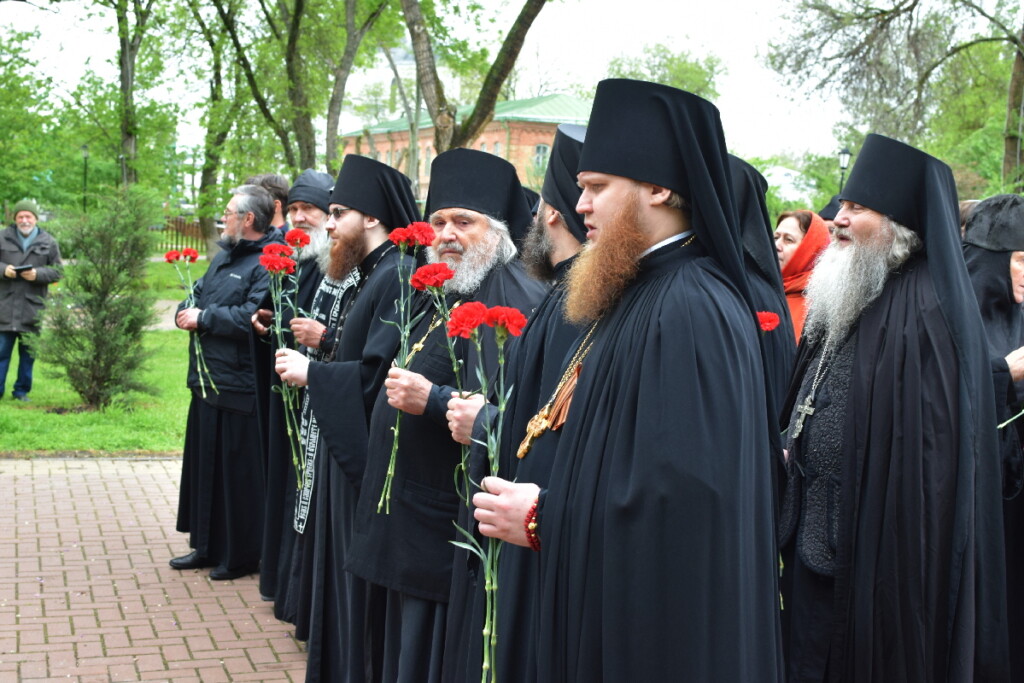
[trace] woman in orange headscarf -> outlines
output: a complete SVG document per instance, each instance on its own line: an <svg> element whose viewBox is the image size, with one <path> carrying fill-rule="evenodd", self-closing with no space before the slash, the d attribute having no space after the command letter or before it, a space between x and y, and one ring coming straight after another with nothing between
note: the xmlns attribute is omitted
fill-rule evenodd
<svg viewBox="0 0 1024 683"><path fill-rule="evenodd" d="M804 291L818 257L830 242L829 232L822 218L811 210L786 211L779 216L774 235L786 297L793 321L793 327L798 343L800 338L806 314Z"/></svg>

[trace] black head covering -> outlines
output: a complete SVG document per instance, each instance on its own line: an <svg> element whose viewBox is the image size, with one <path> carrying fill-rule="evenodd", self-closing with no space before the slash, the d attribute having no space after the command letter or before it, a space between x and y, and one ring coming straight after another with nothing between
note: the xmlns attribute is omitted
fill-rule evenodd
<svg viewBox="0 0 1024 683"><path fill-rule="evenodd" d="M388 229L404 227L419 219L419 214L409 178L397 170L385 164L364 156L349 154L345 158L329 202L356 209L364 214L377 218Z"/></svg>
<svg viewBox="0 0 1024 683"><path fill-rule="evenodd" d="M902 467L886 459L899 452L896 442L927 426L920 406L903 407L925 389L913 383L943 385L946 395L957 399L955 429L947 433L958 435L949 450L958 460L944 464L956 479L951 519L939 529L922 523L921 547L937 548L949 538L948 564L929 575L948 577L933 589L940 592L948 585L948 603L957 613L938 625L943 636L938 642L961 669L949 677L970 680L970 669L993 671L991 678L1002 679L1006 658L1006 608L1000 492L1002 486L996 430L995 397L988 345L962 253L957 195L952 171L945 163L906 144L875 134L868 135L852 170L842 197L889 216L920 235L924 254L914 256L901 268L905 275L892 280L881 297L866 310L858 324L858 347L868 348L872 357L856 367L850 396L860 404L845 437L857 441L856 456L844 468L844 478L860 488L848 494L845 514L866 531L895 528L894 515L903 520L912 503L897 513L884 504L892 494L914 500L908 492L933 490L937 470ZM854 586L837 597L837 610L856 609L861 618L843 670L836 673L852 680L853 662L872 668L870 647L881 635L871 632L871 605L850 605L851 596L876 594L875 576L912 576L899 570L899 552L886 543L894 538L886 530L881 541L874 531L869 541L841 551L836 566L868 569L837 577L836 582ZM922 378L921 371L934 355L933 347L955 353L955 362L942 363L951 370L946 378ZM886 412L895 423L894 432L868 429ZM882 373L898 364L906 373L898 378ZM937 309L937 313L921 320L921 306ZM921 586L910 587L920 594L928 592Z"/></svg>
<svg viewBox="0 0 1024 683"><path fill-rule="evenodd" d="M523 193L526 200L527 204L530 209L531 214L536 215L539 207L540 194L532 189L527 187L523 187Z"/></svg>
<svg viewBox="0 0 1024 683"><path fill-rule="evenodd" d="M587 128L583 126L562 123L557 129L541 193L545 202L560 212L570 232L581 243L585 243L587 230L584 225L582 216L575 211L581 192L576 178L578 166Z"/></svg>
<svg viewBox="0 0 1024 683"><path fill-rule="evenodd" d="M514 166L507 161L495 155L471 149L457 148L446 151L435 158L431 166L431 176L425 211L427 217L439 209L458 207L473 210L505 222L515 243L518 247L532 223L532 215Z"/></svg>
<svg viewBox="0 0 1024 683"><path fill-rule="evenodd" d="M829 202L817 213L823 220L830 221L834 220L840 208L840 195L833 195Z"/></svg>
<svg viewBox="0 0 1024 683"><path fill-rule="evenodd" d="M991 197L980 202L973 209L967 220L964 242L993 251L1011 252L1016 251L1024 251L1024 198L1015 194L1003 194Z"/></svg>
<svg viewBox="0 0 1024 683"><path fill-rule="evenodd" d="M329 208L331 190L334 183L333 178L328 174L310 169L306 169L298 177L288 191L288 204L300 201L306 202L315 206L326 213Z"/></svg>
<svg viewBox="0 0 1024 683"><path fill-rule="evenodd" d="M753 262L762 277L783 291L778 257L772 237L772 225L765 200L768 184L766 180L758 170L745 161L733 155L728 156L737 215L739 220L742 244L747 260Z"/></svg>
<svg viewBox="0 0 1024 683"><path fill-rule="evenodd" d="M711 103L695 95L664 85L625 79L609 79L600 82L597 89L578 170L605 173L650 183L676 191L689 201L691 208L691 226L704 246L750 305L741 253L739 230L733 202L727 152L718 109Z"/></svg>
<svg viewBox="0 0 1024 683"><path fill-rule="evenodd" d="M765 200L768 183L752 165L737 157L729 155L729 163L740 228L751 298L757 310L777 313L780 318L780 326L774 332L762 336L762 344L767 352L765 368L766 379L769 385L769 397L774 412L783 404L796 355L796 346L791 315L785 296L777 254L771 234L771 224Z"/></svg>
<svg viewBox="0 0 1024 683"><path fill-rule="evenodd" d="M1012 193L990 197L976 205L968 220L969 231L964 239L963 253L983 321L992 355L1001 359L1024 344L1024 313L1014 299L1010 274L1010 260L1013 251L1024 251L1024 199Z"/></svg>

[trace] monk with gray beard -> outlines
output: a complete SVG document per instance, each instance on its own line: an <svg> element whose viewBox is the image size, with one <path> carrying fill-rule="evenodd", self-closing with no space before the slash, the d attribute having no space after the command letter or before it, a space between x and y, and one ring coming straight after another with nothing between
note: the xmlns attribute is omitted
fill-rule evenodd
<svg viewBox="0 0 1024 683"><path fill-rule="evenodd" d="M455 356L461 363L457 379L445 340L446 330L428 295L423 295L414 308L422 316L411 332L412 351L406 369L391 368L371 408L366 454L366 462L355 515L353 538L345 569L369 583L371 593L384 595L385 608L368 616L365 632L374 640L368 650L383 653L382 680L436 681L443 665L445 631L454 552L455 524L461 504L455 476L461 461L461 447L451 438L446 419L447 405L460 382L467 392L479 388L478 365L491 377L498 368L491 327L484 330L482 358L467 339L455 339ZM469 149L452 149L434 158L425 212L436 234L428 258L450 264L456 275L443 286L449 308L468 301L519 308L528 318L545 293L545 286L530 279L516 259L514 241L527 230L531 216L513 166L497 156ZM398 410L402 412L389 506L382 508L382 494L396 436L394 429Z"/></svg>
<svg viewBox="0 0 1024 683"><path fill-rule="evenodd" d="M787 416L788 479L779 525L783 572L783 630L789 682L970 681L1008 681L1004 566L1002 560L1001 469L996 441L994 393L984 331L962 257L952 172L944 163L905 144L877 135L869 135L846 184L831 243L817 264L806 292L809 306L796 372L783 414Z"/></svg>

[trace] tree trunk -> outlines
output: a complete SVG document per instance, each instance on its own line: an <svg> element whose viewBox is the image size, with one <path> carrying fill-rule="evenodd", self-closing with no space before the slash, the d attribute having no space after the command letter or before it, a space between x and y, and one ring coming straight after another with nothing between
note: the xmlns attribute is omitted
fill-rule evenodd
<svg viewBox="0 0 1024 683"><path fill-rule="evenodd" d="M340 115L344 98L347 82L363 39L383 12L387 6L387 0L380 3L370 14L366 20L360 27L356 28L356 0L345 0L346 24L346 42L342 57L333 74L334 82L328 106L325 154L325 169L331 176L336 176L341 167L337 162L339 152L338 144Z"/></svg>
<svg viewBox="0 0 1024 683"><path fill-rule="evenodd" d="M503 85L514 67L528 32L547 0L526 0L519 15L506 36L505 40L486 77L472 112L455 131L451 141L451 147L463 147L474 141L493 118L495 105Z"/></svg>
<svg viewBox="0 0 1024 683"><path fill-rule="evenodd" d="M238 33L234 15L228 12L222 0L212 0L223 26L230 37L239 65L243 71L251 93L262 115L280 141L288 166L292 168L297 168L297 161L288 131L278 122L260 88L251 63L241 43Z"/></svg>
<svg viewBox="0 0 1024 683"><path fill-rule="evenodd" d="M1018 43L1015 53L1008 92L1006 124L1004 134L1003 182L1009 192L1020 193L1024 188L1024 153L1022 153L1022 144L1024 120L1024 52ZM1024 44L1024 28L1020 34L1020 41Z"/></svg>
<svg viewBox="0 0 1024 683"><path fill-rule="evenodd" d="M226 112L224 107L223 66L223 45L202 17L198 0L190 0L189 5L192 14L210 50L211 57L209 106L207 112L207 128L204 138L204 157L199 186L198 212L201 231L206 245L207 259L211 259L220 250L216 243L219 238L215 222L215 213L220 208L215 205L221 159L221 151L241 106L242 85L238 77L233 90L234 99Z"/></svg>
<svg viewBox="0 0 1024 683"><path fill-rule="evenodd" d="M298 46L302 20L305 13L305 0L295 0L294 11L291 16L285 55L286 72L288 76L288 94L292 115L292 125L299 151L300 170L315 167L316 163L315 136L305 84L302 55Z"/></svg>
<svg viewBox="0 0 1024 683"><path fill-rule="evenodd" d="M138 181L136 166L138 127L134 98L135 70L138 53L151 11L153 0L149 0L144 8L138 0L134 0L130 8L128 0L116 0L111 6L115 12L118 30L119 47L118 62L119 66L121 154L123 158L122 169L122 183L126 186L134 184Z"/></svg>
<svg viewBox="0 0 1024 683"><path fill-rule="evenodd" d="M451 147L455 118L455 107L449 104L445 96L443 85L438 75L427 29L418 0L400 0L412 43L417 70L417 78L420 84L424 100L435 128L434 149L438 155Z"/></svg>

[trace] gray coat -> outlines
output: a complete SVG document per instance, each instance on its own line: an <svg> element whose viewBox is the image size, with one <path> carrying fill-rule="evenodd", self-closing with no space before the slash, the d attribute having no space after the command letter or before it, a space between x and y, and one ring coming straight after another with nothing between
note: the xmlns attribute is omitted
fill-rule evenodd
<svg viewBox="0 0 1024 683"><path fill-rule="evenodd" d="M0 332L38 332L38 316L47 295L48 285L59 280L62 276L60 252L56 240L47 232L40 228L36 238L26 251L22 249L20 238L16 227L10 226L0 233ZM37 276L34 281L26 280L19 275L13 279L2 276L9 264L14 266L27 265L35 266Z"/></svg>

